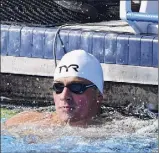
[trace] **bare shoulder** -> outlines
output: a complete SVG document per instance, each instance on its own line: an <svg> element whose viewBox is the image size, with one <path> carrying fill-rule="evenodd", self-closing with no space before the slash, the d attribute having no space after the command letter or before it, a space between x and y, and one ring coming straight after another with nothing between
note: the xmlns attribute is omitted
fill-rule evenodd
<svg viewBox="0 0 159 153"><path fill-rule="evenodd" d="M26 111L22 112L12 117L5 122L5 125L8 126L15 126L21 124L23 124L29 122L33 122L41 119L43 115L44 114L39 112L33 111Z"/></svg>

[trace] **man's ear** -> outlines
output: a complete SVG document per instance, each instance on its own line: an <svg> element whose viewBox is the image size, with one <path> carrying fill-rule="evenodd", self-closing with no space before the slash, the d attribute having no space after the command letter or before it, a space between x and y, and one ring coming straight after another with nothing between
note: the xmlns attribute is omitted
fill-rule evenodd
<svg viewBox="0 0 159 153"><path fill-rule="evenodd" d="M98 101L101 102L102 102L103 98L103 95L99 94L98 97Z"/></svg>
<svg viewBox="0 0 159 153"><path fill-rule="evenodd" d="M97 99L99 103L101 103L103 99L103 95L99 92L101 91L97 91Z"/></svg>
<svg viewBox="0 0 159 153"><path fill-rule="evenodd" d="M97 107L98 111L98 115L101 114L102 111L101 106L103 100L103 96L98 90L97 99L97 105L98 109Z"/></svg>

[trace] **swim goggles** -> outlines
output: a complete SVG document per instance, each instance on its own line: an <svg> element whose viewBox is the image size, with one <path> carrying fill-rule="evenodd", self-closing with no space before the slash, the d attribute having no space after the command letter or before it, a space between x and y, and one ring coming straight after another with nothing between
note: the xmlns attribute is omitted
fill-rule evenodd
<svg viewBox="0 0 159 153"><path fill-rule="evenodd" d="M55 93L56 91L56 94L59 94L63 92L64 87L66 87L72 92L76 94L80 94L84 93L87 89L92 87L96 87L97 86L93 84L89 84L75 83L71 83L65 86L63 83L54 83L52 89Z"/></svg>

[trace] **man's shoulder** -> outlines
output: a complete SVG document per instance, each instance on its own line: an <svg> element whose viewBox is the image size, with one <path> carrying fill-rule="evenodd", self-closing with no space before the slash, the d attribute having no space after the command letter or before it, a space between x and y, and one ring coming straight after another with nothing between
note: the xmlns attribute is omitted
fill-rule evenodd
<svg viewBox="0 0 159 153"><path fill-rule="evenodd" d="M45 123L55 124L57 123L58 125L59 121L59 120L56 114L56 112L45 112L29 111L25 111L23 112L22 112L12 117L5 122L5 126L9 127L13 126L17 126L21 124L31 124L29 123L37 124L37 123L39 124L44 122Z"/></svg>
<svg viewBox="0 0 159 153"><path fill-rule="evenodd" d="M26 111L19 113L12 117L8 119L5 123L6 126L12 126L22 124L29 122L32 122L38 120L43 117L42 113L35 111Z"/></svg>

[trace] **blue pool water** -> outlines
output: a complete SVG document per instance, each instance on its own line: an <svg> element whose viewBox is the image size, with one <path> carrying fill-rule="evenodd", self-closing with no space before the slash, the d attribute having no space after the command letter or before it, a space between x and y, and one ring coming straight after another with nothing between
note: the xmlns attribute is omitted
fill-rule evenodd
<svg viewBox="0 0 159 153"><path fill-rule="evenodd" d="M154 121L140 121L136 119L131 119L127 118L119 121L115 121L108 125L108 123L102 127L93 127L86 129L75 129L71 127L58 128L50 129L37 129L34 127L30 128L35 131L31 134L27 134L23 135L22 134L26 128L20 129L15 128L9 131L2 129L1 142L1 149L2 153L41 153L48 152L46 153L59 152L68 152L66 153L73 152L75 153L80 152L85 152L118 153L154 153L158 151L157 134L155 130L151 130ZM135 129L138 133L133 132L130 130L132 127L137 129ZM5 122L5 118L0 121ZM45 140L41 138L45 136ZM127 130L126 135L124 132ZM19 133L16 131L20 131ZM123 127L123 131L122 130Z"/></svg>
<svg viewBox="0 0 159 153"><path fill-rule="evenodd" d="M127 137L123 138L121 137L115 138L111 138L105 139L107 138L97 139L85 139L81 137L74 137L70 136L64 137L61 138L48 143L28 144L23 140L18 140L13 137L9 136L3 136L1 137L2 147L2 153L13 152L11 153L18 152L24 153L29 152L57 152L107 152L128 153L132 152L137 153L151 153L156 151L157 153L157 143L156 139L152 138L132 137Z"/></svg>

